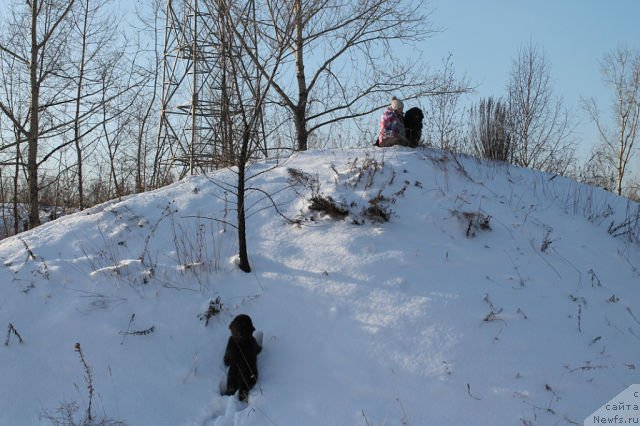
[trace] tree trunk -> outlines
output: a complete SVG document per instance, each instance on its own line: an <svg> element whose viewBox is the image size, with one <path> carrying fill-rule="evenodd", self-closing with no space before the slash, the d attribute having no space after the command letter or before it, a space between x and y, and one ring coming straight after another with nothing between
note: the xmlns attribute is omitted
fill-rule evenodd
<svg viewBox="0 0 640 426"><path fill-rule="evenodd" d="M39 124L39 93L38 70L38 54L39 48L37 40L37 18L39 9L39 5L33 4L31 10L31 60L29 64L30 80L29 128L27 137L28 149L28 156L27 167L29 194L29 228L37 227L40 223L39 212L38 163L37 165L38 146Z"/></svg>
<svg viewBox="0 0 640 426"><path fill-rule="evenodd" d="M16 156L15 161L16 161L13 179L13 195L12 199L13 207L13 217L14 221L13 225L14 229L14 235L17 235L19 232L19 228L21 220L18 208L18 193L19 179L21 159L20 153L21 145L21 140L22 136L18 129L15 133L17 142L16 149Z"/></svg>
<svg viewBox="0 0 640 426"><path fill-rule="evenodd" d="M308 132L306 128L306 118L305 109L298 107L295 111L295 126L296 130L297 150L300 151L306 151L308 148Z"/></svg>
<svg viewBox="0 0 640 426"><path fill-rule="evenodd" d="M296 76L298 87L298 101L294 113L296 131L297 147L298 151L306 151L308 148L308 132L306 126L306 111L308 100L308 88L306 82L304 63L303 41L303 26L301 0L295 0L294 4L295 22L295 50Z"/></svg>
<svg viewBox="0 0 640 426"><path fill-rule="evenodd" d="M2 233L0 234L0 238L5 238L9 236L9 230L7 226L7 222L6 211L5 206L8 205L6 198L7 194L4 187L4 177L1 168L0 171L0 203L1 213Z"/></svg>
<svg viewBox="0 0 640 426"><path fill-rule="evenodd" d="M246 234L246 226L245 197L245 175L249 143L250 141L250 134L248 130L245 130L243 138L240 156L238 163L238 175L237 198L237 211L239 254L239 268L246 273L252 272L248 258Z"/></svg>
<svg viewBox="0 0 640 426"><path fill-rule="evenodd" d="M144 129L146 122L146 118L145 118L139 130L137 144L136 167L135 188L135 192L138 193L144 192L145 188L144 182L146 181L146 177L143 174L143 167L146 163L146 148L143 153L143 141Z"/></svg>
<svg viewBox="0 0 640 426"><path fill-rule="evenodd" d="M82 35L82 46L76 98L76 106L74 121L74 141L76 150L78 166L77 167L78 185L79 206L80 210L84 209L83 176L83 163L80 130L80 114L82 90L82 86L84 78L85 61L87 41L86 42L89 8L89 0L85 0L85 6Z"/></svg>
<svg viewBox="0 0 640 426"><path fill-rule="evenodd" d="M621 128L620 143L619 148L616 168L617 172L616 193L618 195L622 195L622 184L624 176L624 146L625 148L624 141L624 125L623 121L620 126Z"/></svg>

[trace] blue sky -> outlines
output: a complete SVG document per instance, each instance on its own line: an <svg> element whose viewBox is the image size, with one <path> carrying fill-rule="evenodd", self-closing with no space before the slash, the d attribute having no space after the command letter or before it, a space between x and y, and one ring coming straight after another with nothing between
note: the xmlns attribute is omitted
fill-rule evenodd
<svg viewBox="0 0 640 426"><path fill-rule="evenodd" d="M465 73L477 88L477 93L470 98L476 102L480 97L504 95L513 60L519 49L531 41L545 53L550 69L554 92L563 98L566 106L575 113L577 126L576 136L583 140L583 147L593 143L596 137L595 130L582 110L580 104L580 97L595 97L604 111L609 94L602 82L598 61L620 43L624 43L633 48L640 48L640 0L428 0L434 10L432 16L433 25L445 29L420 46L430 64L437 66L441 58L451 52L456 70L461 74Z"/></svg>
<svg viewBox="0 0 640 426"><path fill-rule="evenodd" d="M581 141L581 151L586 152L597 139L595 128L581 108L580 101L582 97L596 97L603 111L607 106L609 93L602 82L598 61L620 43L624 43L633 48L640 48L640 0L426 0L433 10L432 25L443 30L418 46L432 68L438 68L442 59L452 52L454 65L459 74L466 74L476 89L476 93L468 98L468 102L477 102L481 97L494 96L503 96L513 60L519 49L531 41L544 51L549 65L555 93L563 98L565 104L575 116L576 131L574 136ZM0 0L0 15L8 4L8 0ZM121 5L129 4L130 0L119 0Z"/></svg>

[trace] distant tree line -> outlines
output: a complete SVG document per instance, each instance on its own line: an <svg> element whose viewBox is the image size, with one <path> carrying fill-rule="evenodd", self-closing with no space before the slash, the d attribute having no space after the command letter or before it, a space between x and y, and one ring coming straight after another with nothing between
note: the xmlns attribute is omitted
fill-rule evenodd
<svg viewBox="0 0 640 426"><path fill-rule="evenodd" d="M579 164L576 155L577 141L573 135L575 123L561 99L555 96L551 84L550 67L543 52L531 42L520 50L514 60L509 80L506 85L506 95L482 99L464 112L459 108L461 93L436 94L428 99L429 116L427 144L444 149L468 153L482 158L499 161L570 177L584 183L599 186L617 194L640 200L640 176L629 178L629 171L638 169L636 144L640 125L640 50L620 46L604 56L600 62L603 82L612 94L604 114L594 99L583 100L582 107L597 126L599 139L583 164ZM445 63L439 80L444 88L452 77L450 57Z"/></svg>

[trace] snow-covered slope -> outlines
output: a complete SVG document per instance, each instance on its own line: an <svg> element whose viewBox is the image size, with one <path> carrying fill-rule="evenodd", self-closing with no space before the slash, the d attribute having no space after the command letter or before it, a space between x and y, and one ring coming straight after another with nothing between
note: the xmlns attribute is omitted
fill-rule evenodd
<svg viewBox="0 0 640 426"><path fill-rule="evenodd" d="M0 324L7 344L0 346L0 425L64 424L65 409L74 409L77 423L91 406L92 417L136 425L527 425L577 424L629 385L640 382L640 254L637 204L559 177L424 149L382 149L303 152L279 164L273 161L252 166L249 199L249 253L253 273L245 274L234 267L236 249L231 170L188 179L166 188L98 206L0 242ZM247 405L218 394L218 383L226 375L222 360L230 320L239 313L248 313L264 336L264 350L259 356L260 379ZM309 209L311 197L330 198L350 212L341 220ZM206 323L201 318L212 302L221 311ZM265 191L277 203L278 211L297 223L288 223L264 195ZM389 222L374 220L389 213Z"/></svg>

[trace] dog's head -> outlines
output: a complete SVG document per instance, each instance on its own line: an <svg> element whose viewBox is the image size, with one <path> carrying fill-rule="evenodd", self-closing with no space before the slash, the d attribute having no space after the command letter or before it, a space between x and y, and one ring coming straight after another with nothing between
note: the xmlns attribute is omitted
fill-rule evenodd
<svg viewBox="0 0 640 426"><path fill-rule="evenodd" d="M251 319L248 315L244 314L240 314L233 319L229 326L231 332L234 337L250 337L255 329Z"/></svg>
<svg viewBox="0 0 640 426"><path fill-rule="evenodd" d="M405 127L409 129L421 130L423 126L422 122L424 118L424 115L420 108L415 107L411 107L404 115Z"/></svg>

